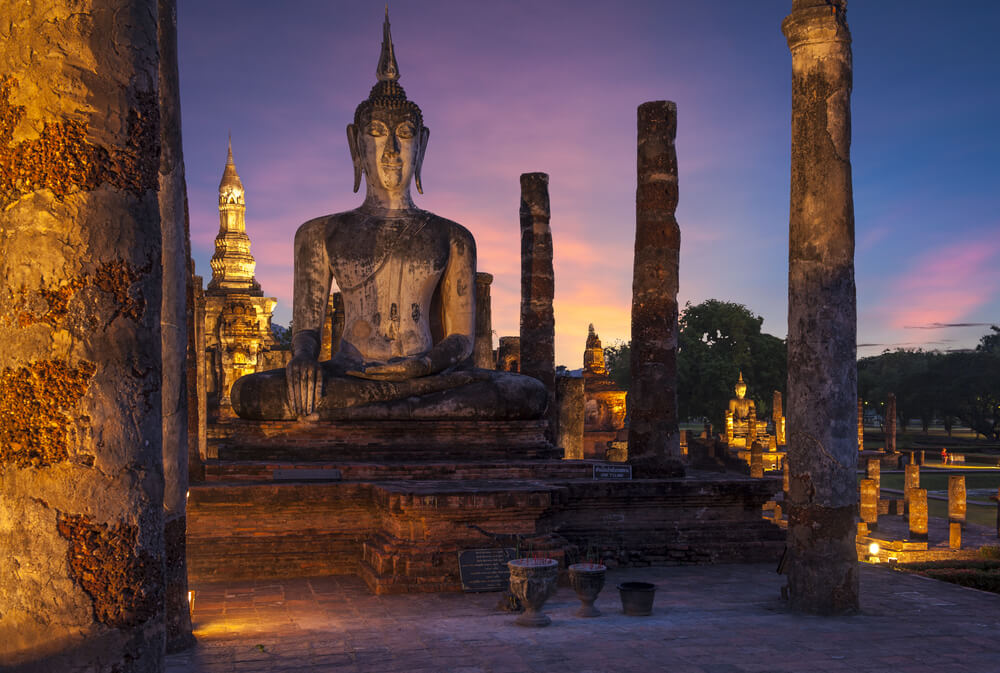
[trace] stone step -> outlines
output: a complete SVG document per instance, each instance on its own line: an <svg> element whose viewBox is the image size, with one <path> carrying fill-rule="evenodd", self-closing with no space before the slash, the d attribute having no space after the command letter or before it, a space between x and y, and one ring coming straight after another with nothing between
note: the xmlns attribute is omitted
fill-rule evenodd
<svg viewBox="0 0 1000 673"><path fill-rule="evenodd" d="M414 462L379 463L365 462L312 462L225 460L209 460L205 462L206 482L358 481L368 482L393 480L485 480L563 479L592 478L594 464L603 464L602 461L583 460L573 461L558 460Z"/></svg>

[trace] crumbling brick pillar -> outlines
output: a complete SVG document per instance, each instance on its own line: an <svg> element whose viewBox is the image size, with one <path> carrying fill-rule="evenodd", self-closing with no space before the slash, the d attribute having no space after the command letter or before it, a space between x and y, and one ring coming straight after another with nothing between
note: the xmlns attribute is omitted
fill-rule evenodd
<svg viewBox="0 0 1000 673"><path fill-rule="evenodd" d="M855 538L857 503L857 427L856 304L854 273L854 223L850 155L850 96L852 85L851 47L844 0L793 0L792 12L781 24L792 55L792 123L789 262L787 447L790 470L790 484L787 570L790 606L795 610L824 614L852 613L858 609L858 574Z"/></svg>
<svg viewBox="0 0 1000 673"><path fill-rule="evenodd" d="M563 450L563 459L584 459L584 386L585 382L582 377L566 376L561 375L556 377L558 414L558 421L555 445Z"/></svg>
<svg viewBox="0 0 1000 673"><path fill-rule="evenodd" d="M0 367L0 668L38 667L53 671L163 671L164 662L164 483L161 342L162 244L159 193L161 141L157 2L153 0L36 0L3 3L4 38L0 42L0 326L5 334Z"/></svg>
<svg viewBox="0 0 1000 673"><path fill-rule="evenodd" d="M520 373L541 380L549 392L548 415L550 426L556 425L554 333L554 314L553 309L554 287L553 254L548 187L549 176L544 173L527 173L520 176L521 191L520 212L521 248L520 367Z"/></svg>
<svg viewBox="0 0 1000 673"><path fill-rule="evenodd" d="M675 102L654 101L641 104L638 109L636 219L631 320L631 388L629 398L630 417L628 455L637 477L683 476L678 427L677 390L678 303L680 230L674 214L678 203L678 169L674 143L677 127L677 110Z"/></svg>
<svg viewBox="0 0 1000 673"><path fill-rule="evenodd" d="M161 219L163 285L161 308L162 385L165 542L167 650L173 652L192 646L194 641L189 609L186 555L186 498L189 482L188 445L188 402L186 374L188 319L186 302L190 247L187 219L186 185L183 160L177 51L176 0L158 0L159 82L161 145L159 173L159 199Z"/></svg>
<svg viewBox="0 0 1000 673"><path fill-rule="evenodd" d="M492 343L491 285L493 281L492 273L478 272L476 276L476 329L473 358L476 367L484 369L494 369L496 364L494 360Z"/></svg>

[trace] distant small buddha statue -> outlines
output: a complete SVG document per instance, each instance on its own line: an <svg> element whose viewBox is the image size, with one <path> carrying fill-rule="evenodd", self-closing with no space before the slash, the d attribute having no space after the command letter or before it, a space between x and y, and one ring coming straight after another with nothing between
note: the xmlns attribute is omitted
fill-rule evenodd
<svg viewBox="0 0 1000 673"><path fill-rule="evenodd" d="M514 373L473 368L471 361L475 331L476 246L472 235L461 225L416 207L410 196L411 178L422 194L420 171L429 136L419 108L398 83L399 73L386 12L377 81L368 98L356 108L354 122L347 127L348 144L354 165L354 192L365 177L366 199L354 210L316 218L301 225L295 235L292 358L286 368L249 375L236 381L232 390L233 408L240 417L253 420L498 419L529 419L543 416L548 394L539 380ZM333 280L343 297L344 324L340 345L329 361L319 362L321 330Z"/></svg>
<svg viewBox="0 0 1000 673"><path fill-rule="evenodd" d="M748 434L755 434L756 427L750 428L750 421L756 422L756 407L753 401L745 398L747 387L740 372L738 381L735 386L736 397L731 399L726 413L726 430L728 442L732 445L736 437L746 438Z"/></svg>

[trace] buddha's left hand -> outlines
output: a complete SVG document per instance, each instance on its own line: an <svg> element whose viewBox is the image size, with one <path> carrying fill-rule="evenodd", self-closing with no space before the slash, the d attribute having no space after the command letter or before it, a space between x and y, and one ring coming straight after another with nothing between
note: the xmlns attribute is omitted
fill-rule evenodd
<svg viewBox="0 0 1000 673"><path fill-rule="evenodd" d="M363 366L360 370L347 371L348 375L371 380L399 381L426 376L432 373L431 360L426 356L403 358L384 364Z"/></svg>

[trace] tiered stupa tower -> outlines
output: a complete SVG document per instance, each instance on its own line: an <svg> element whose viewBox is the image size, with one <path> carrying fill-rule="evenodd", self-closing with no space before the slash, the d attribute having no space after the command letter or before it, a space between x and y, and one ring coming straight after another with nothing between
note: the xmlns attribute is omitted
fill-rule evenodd
<svg viewBox="0 0 1000 673"><path fill-rule="evenodd" d="M218 405L218 414L222 417L231 416L230 390L235 380L244 375L284 365L282 357L287 351L275 351L276 342L271 330L271 320L277 298L265 297L255 274L256 262L250 251L250 239L246 232L244 186L236 170L230 139L225 167L219 186L219 202L220 228L215 241L215 252L211 260L212 278L204 294L205 340L208 379L206 383L210 406Z"/></svg>
<svg viewBox="0 0 1000 673"><path fill-rule="evenodd" d="M227 160L219 187L219 201L220 229L215 241L215 252L211 260L212 278L208 288L209 293L226 292L238 292L262 297L261 287L254 277L256 263L250 251L250 240L246 232L245 212L246 208L244 187L235 167L230 138Z"/></svg>

